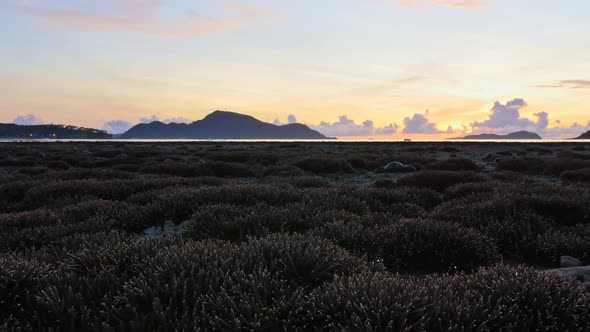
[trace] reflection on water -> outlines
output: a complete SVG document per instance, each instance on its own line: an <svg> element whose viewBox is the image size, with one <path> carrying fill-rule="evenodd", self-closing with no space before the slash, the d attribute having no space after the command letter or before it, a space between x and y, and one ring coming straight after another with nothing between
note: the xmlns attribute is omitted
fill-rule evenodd
<svg viewBox="0 0 590 332"><path fill-rule="evenodd" d="M310 143L403 143L407 144L416 143L505 143L530 143L534 144L553 143L590 143L590 139L574 139L552 140L548 139L536 140L524 140L502 139L496 140L484 139L478 140L460 139L438 140L414 140L410 142L402 140L340 140L330 139L322 140L288 139L213 139L209 140L205 139L0 139L0 143L10 143L35 142L44 143L67 142L128 142L151 143L178 143L205 142L234 143L287 143L291 142Z"/></svg>

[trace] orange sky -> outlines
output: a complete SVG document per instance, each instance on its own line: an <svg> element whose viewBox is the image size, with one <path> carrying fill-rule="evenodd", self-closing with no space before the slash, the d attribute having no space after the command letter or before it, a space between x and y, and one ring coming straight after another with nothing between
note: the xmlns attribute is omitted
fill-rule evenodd
<svg viewBox="0 0 590 332"><path fill-rule="evenodd" d="M83 3L71 0L8 0L0 4L1 37L13 46L0 53L0 122L10 122L25 118L41 122L64 123L115 130L107 124L114 120L132 125L146 118L199 120L215 109L220 109L248 114L270 123L276 119L284 123L289 115L330 135L374 137L447 137L480 130L502 132L518 129L535 129L550 137L566 137L589 126L590 116L590 74L590 43L586 33L590 28L586 13L590 11L589 2L521 1L409 1L327 0L319 4L313 1L259 0L207 0L197 3L180 0L111 0ZM494 107L495 101L503 105L521 98L526 103L517 107ZM547 113L548 124L539 123L536 114ZM476 122L495 125L483 128L472 126Z"/></svg>

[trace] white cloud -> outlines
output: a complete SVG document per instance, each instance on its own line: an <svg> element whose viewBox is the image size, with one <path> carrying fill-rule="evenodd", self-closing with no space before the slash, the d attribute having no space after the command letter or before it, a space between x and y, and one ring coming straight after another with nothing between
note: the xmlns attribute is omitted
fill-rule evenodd
<svg viewBox="0 0 590 332"><path fill-rule="evenodd" d="M346 115L343 115L339 117L338 121L331 123L323 121L318 125L309 125L309 126L325 135L338 137L339 136L360 136L383 135L391 135L397 132L400 127L396 124L390 124L387 126L380 128L375 126L373 121L369 120L364 121L362 124L358 124Z"/></svg>
<svg viewBox="0 0 590 332"><path fill-rule="evenodd" d="M189 123L194 122L186 118L182 117L177 117L162 119L155 115L153 115L149 117L143 117L139 119L140 123L150 123L158 121L158 122L162 122L167 124L172 123Z"/></svg>
<svg viewBox="0 0 590 332"><path fill-rule="evenodd" d="M108 133L115 134L120 134L125 132L131 128L134 125L129 122L124 120L112 120L114 121L109 121L104 123L102 127L102 129L107 131Z"/></svg>
<svg viewBox="0 0 590 332"><path fill-rule="evenodd" d="M11 121L15 124L22 125L40 125L45 124L44 120L42 118L32 114L27 114L29 115L20 115L15 118Z"/></svg>
<svg viewBox="0 0 590 332"><path fill-rule="evenodd" d="M404 128L402 132L405 134L437 134L445 132L437 129L436 124L429 121L427 117L428 111L424 114L415 113L411 118L407 116L404 120Z"/></svg>

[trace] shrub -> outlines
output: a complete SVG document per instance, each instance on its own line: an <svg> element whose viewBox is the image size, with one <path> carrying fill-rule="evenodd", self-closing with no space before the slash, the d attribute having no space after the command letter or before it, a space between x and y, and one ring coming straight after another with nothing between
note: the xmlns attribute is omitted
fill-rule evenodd
<svg viewBox="0 0 590 332"><path fill-rule="evenodd" d="M422 280L410 279L379 273L368 273L339 278L311 292L307 297L303 308L297 312L297 325L305 330L388 331L434 331L467 330L498 331L508 328L521 331L546 329L570 331L584 330L587 326L587 318L590 314L590 297L586 291L555 275L544 275L529 269L500 266L484 269L472 275L445 276L433 277Z"/></svg>
<svg viewBox="0 0 590 332"><path fill-rule="evenodd" d="M19 173L31 176L35 176L47 173L49 170L48 168L44 167L26 167L18 170Z"/></svg>
<svg viewBox="0 0 590 332"><path fill-rule="evenodd" d="M232 177L245 178L254 176L254 174L249 167L242 164L235 163L221 162L214 162L206 165L214 172L215 176L222 177Z"/></svg>
<svg viewBox="0 0 590 332"><path fill-rule="evenodd" d="M420 212L419 209L430 210L442 202L441 195L433 190L429 189L406 187L398 187L394 189L368 188L357 189L351 193L360 199L364 200L369 207L371 211L378 212L386 212L397 213L401 211L411 211ZM419 207L416 210L415 206ZM405 212L400 213L405 215Z"/></svg>
<svg viewBox="0 0 590 332"><path fill-rule="evenodd" d="M294 165L304 170L320 174L325 173L352 172L352 167L347 161L343 160L337 160L333 159L323 158L314 157L301 160L294 163Z"/></svg>
<svg viewBox="0 0 590 332"><path fill-rule="evenodd" d="M221 239L236 242L241 242L252 236L258 237L277 232L283 232L287 229L285 217L289 215L289 211L279 209L263 204L258 204L254 206L241 206L223 204L219 205L209 205L198 210L188 221L189 236L195 239Z"/></svg>
<svg viewBox="0 0 590 332"><path fill-rule="evenodd" d="M181 176L186 177L209 176L213 176L214 172L210 168L200 165L192 165L183 163L173 162L167 162L165 163L153 163L144 165L139 168L139 172L153 174L161 174Z"/></svg>
<svg viewBox="0 0 590 332"><path fill-rule="evenodd" d="M376 259L380 248L381 243L375 238L375 234L378 233L377 228L366 224L360 221L360 217L357 216L328 223L314 229L309 233L320 238L328 239L339 246L357 254L366 255L371 259Z"/></svg>
<svg viewBox="0 0 590 332"><path fill-rule="evenodd" d="M555 275L543 274L531 269L499 266L482 270L472 275L461 275L453 277L430 278L424 281L429 301L436 304L426 309L430 318L424 330L467 330L478 326L481 330L497 331L509 328L516 331L555 330L574 331L587 329L587 317L590 313L590 297L586 291L567 280Z"/></svg>
<svg viewBox="0 0 590 332"><path fill-rule="evenodd" d="M428 165L427 168L431 170L450 171L474 171L478 170L479 166L470 159L458 158L452 158L454 159L449 159L435 162Z"/></svg>
<svg viewBox="0 0 590 332"><path fill-rule="evenodd" d="M439 222L431 220L404 220L378 230L375 235L381 249L379 253L385 265L393 271L405 271L426 273L439 272L470 271L479 267L499 262L502 259L494 242L477 231L451 223Z"/></svg>
<svg viewBox="0 0 590 332"><path fill-rule="evenodd" d="M529 208L522 205L523 200L517 195L502 195L486 195L447 202L437 207L431 216L434 219L449 222L459 223L465 227L474 228L493 239L499 249L505 257L513 259L522 259L534 261L538 259L536 248L536 238L539 234L543 234L550 226L549 222L546 218L535 213Z"/></svg>
<svg viewBox="0 0 590 332"><path fill-rule="evenodd" d="M542 174L546 166L545 162L543 160L531 158L521 159L523 158L518 158L514 159L508 159L500 160L496 165L496 171L507 171L523 173Z"/></svg>
<svg viewBox="0 0 590 332"><path fill-rule="evenodd" d="M240 248L239 255L240 264L245 272L250 272L260 266L267 268L269 272L279 273L281 277L293 284L303 287L311 288L319 286L325 282L330 281L337 275L348 275L368 269L367 265L363 260L356 257L339 247L326 240L300 235L291 236L279 235L272 235L266 238L253 240L245 244Z"/></svg>
<svg viewBox="0 0 590 332"><path fill-rule="evenodd" d="M337 331L423 331L429 318L426 309L428 304L427 299L421 296L420 286L418 282L381 273L365 273L339 278L313 291L308 295L307 300L297 316L297 324L302 330Z"/></svg>
<svg viewBox="0 0 590 332"><path fill-rule="evenodd" d="M332 186L332 183L328 179L321 177L302 176L304 177L299 177L288 180L288 183L297 188L324 188Z"/></svg>
<svg viewBox="0 0 590 332"><path fill-rule="evenodd" d="M381 189L395 188L396 187L396 183L394 180L388 179L378 179L373 183L373 187Z"/></svg>
<svg viewBox="0 0 590 332"><path fill-rule="evenodd" d="M566 171L572 171L590 168L590 160L586 159L564 158L556 158L549 161L545 171L546 174L555 175L559 175Z"/></svg>
<svg viewBox="0 0 590 332"><path fill-rule="evenodd" d="M20 257L2 254L0 257L0 300L0 328L2 328L3 323L9 320L19 326L18 321L22 322L30 328L32 324L39 319L38 314L35 310L37 298L36 297L47 282L47 277L51 270L50 266L37 261L23 259Z"/></svg>
<svg viewBox="0 0 590 332"><path fill-rule="evenodd" d="M296 177L305 175L304 171L297 167L292 165L282 165L280 166L271 166L266 168L264 172L264 176L267 177L277 176L278 177Z"/></svg>
<svg viewBox="0 0 590 332"><path fill-rule="evenodd" d="M425 171L406 176L398 180L398 184L403 186L432 189L438 191L442 191L449 187L460 183L479 182L483 181L483 178L477 174L472 172L434 171Z"/></svg>
<svg viewBox="0 0 590 332"><path fill-rule="evenodd" d="M579 234L577 232L561 231L550 231L538 236L537 242L539 243L538 248L539 255L546 258L550 262L557 264L561 256L572 256L584 261L590 262L590 241L588 237L590 234L587 229L585 233Z"/></svg>
<svg viewBox="0 0 590 332"><path fill-rule="evenodd" d="M231 151L215 152L207 155L207 159L217 161L235 163L262 164L266 166L275 164L279 161L279 157L274 153L252 150L254 151Z"/></svg>
<svg viewBox="0 0 590 332"><path fill-rule="evenodd" d="M585 182L590 182L590 168L584 168L579 170L571 171L562 172L561 177L564 180L570 181Z"/></svg>

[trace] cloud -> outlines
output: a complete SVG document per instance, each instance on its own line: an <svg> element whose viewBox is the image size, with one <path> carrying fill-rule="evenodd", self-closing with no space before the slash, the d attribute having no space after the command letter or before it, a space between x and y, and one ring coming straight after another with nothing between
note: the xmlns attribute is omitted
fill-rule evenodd
<svg viewBox="0 0 590 332"><path fill-rule="evenodd" d="M155 115L150 116L152 117L143 117L139 119L140 123L150 123L158 121L159 122L168 123L166 124L173 123L190 123L194 121L192 121L183 117L177 117L162 119Z"/></svg>
<svg viewBox="0 0 590 332"><path fill-rule="evenodd" d="M515 99L504 104L497 102L491 110L488 119L480 122L475 122L471 124L471 133L475 134L486 133L506 134L517 131L523 130L535 132L548 139L559 139L576 137L586 131L590 130L590 121L586 125L575 123L566 127L549 127L550 122L550 114L547 112L538 112L533 114L537 121L522 117L520 113L523 108L527 107L527 103L522 99ZM558 126L563 122L558 119L554 121Z"/></svg>
<svg viewBox="0 0 590 332"><path fill-rule="evenodd" d="M496 101L490 112L488 119L480 122L475 122L471 124L473 131L477 133L483 132L490 133L503 132L505 133L519 130L538 131L544 131L549 124L548 113L544 112L536 113L533 115L538 118L536 122L529 119L521 117L520 111L529 105L522 99L515 99L504 104Z"/></svg>
<svg viewBox="0 0 590 332"><path fill-rule="evenodd" d="M404 128L402 133L407 134L437 134L445 132L436 128L436 124L432 123L427 119L428 111L424 114L420 114L416 113L411 118L407 116L404 120Z"/></svg>
<svg viewBox="0 0 590 332"><path fill-rule="evenodd" d="M323 121L318 125L308 125L313 129L318 131L325 135L338 137L341 136L360 136L383 135L391 135L397 132L400 127L396 124L390 124L382 128L375 127L374 122L370 120L366 120L361 124L357 124L353 119L349 119L347 115L343 115L339 117L338 121L331 123Z"/></svg>
<svg viewBox="0 0 590 332"><path fill-rule="evenodd" d="M115 134L120 134L125 132L130 129L134 125L129 122L124 120L112 120L114 121L109 121L104 123L102 127L102 129L107 131L108 133Z"/></svg>
<svg viewBox="0 0 590 332"><path fill-rule="evenodd" d="M537 120L536 124L539 129L545 129L548 127L549 123L549 114L546 112L541 112L533 114L536 118L537 116Z"/></svg>
<svg viewBox="0 0 590 332"><path fill-rule="evenodd" d="M12 122L15 124L22 125L40 125L45 124L44 120L41 118L37 116L32 114L27 114L29 115L20 115L14 118Z"/></svg>
<svg viewBox="0 0 590 332"><path fill-rule="evenodd" d="M287 124L293 124L298 123L296 116L292 114L289 114L287 118ZM285 125L279 118L276 118L273 122L274 125L280 126Z"/></svg>
<svg viewBox="0 0 590 332"><path fill-rule="evenodd" d="M125 31L149 35L168 36L194 36L205 35L242 26L265 17L277 18L278 14L253 4L243 3L222 6L222 13L220 17L211 16L188 8L184 9L182 13L175 16L165 15L167 0L109 0L102 2L106 9L92 11L80 9L73 6L77 1L65 0L60 6L50 5L42 6L36 5L29 1L13 0L13 4L5 4L0 7L25 15L54 26L71 27L86 30L105 32L114 32Z"/></svg>
<svg viewBox="0 0 590 332"><path fill-rule="evenodd" d="M437 6L455 9L476 9L483 8L488 6L490 1L486 0L397 0L396 2L402 6L408 8L414 9L426 7L431 6Z"/></svg>
<svg viewBox="0 0 590 332"><path fill-rule="evenodd" d="M545 138L554 139L559 139L574 138L579 136L583 133L590 131L590 120L587 124L583 125L576 122L571 125L572 126L566 127L560 127L548 128L545 133Z"/></svg>
<svg viewBox="0 0 590 332"><path fill-rule="evenodd" d="M543 88L560 88L581 89L586 89L590 88L590 80L557 80L559 81L555 81L555 83L551 84L541 85L537 85L534 87Z"/></svg>
<svg viewBox="0 0 590 332"><path fill-rule="evenodd" d="M400 127L396 124L390 124L382 128L375 128L374 130L374 134L377 135L392 135L398 132L399 128Z"/></svg>

